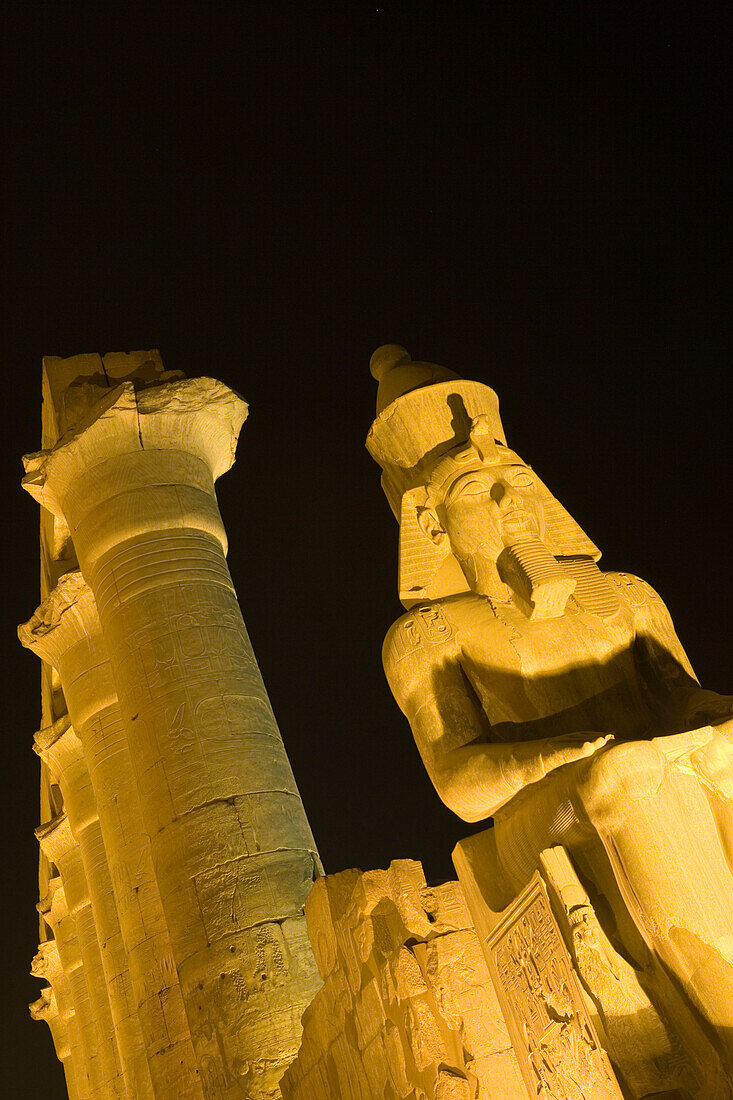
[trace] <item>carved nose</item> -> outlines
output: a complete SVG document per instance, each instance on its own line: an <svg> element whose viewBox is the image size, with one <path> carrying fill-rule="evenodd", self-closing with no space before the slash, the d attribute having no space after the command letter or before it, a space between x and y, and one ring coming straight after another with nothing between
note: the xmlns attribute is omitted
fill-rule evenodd
<svg viewBox="0 0 733 1100"><path fill-rule="evenodd" d="M516 498L510 486L505 483L499 483L494 486L492 493L493 498L502 510L508 509L516 504Z"/></svg>

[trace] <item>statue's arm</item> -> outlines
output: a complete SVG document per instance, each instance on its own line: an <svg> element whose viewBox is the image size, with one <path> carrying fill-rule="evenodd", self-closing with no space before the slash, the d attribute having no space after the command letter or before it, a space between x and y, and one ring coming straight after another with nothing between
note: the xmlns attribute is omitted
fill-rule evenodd
<svg viewBox="0 0 733 1100"><path fill-rule="evenodd" d="M572 736L514 743L491 742L489 722L461 668L457 654L449 645L445 647L420 645L407 654L394 644L394 627L386 639L383 655L385 672L396 701L408 719L419 751L427 771L442 801L463 820L471 822L490 817L522 789L541 780L549 772L562 765L591 755L611 739L608 735L579 733ZM405 626L403 619L395 627Z"/></svg>
<svg viewBox="0 0 733 1100"><path fill-rule="evenodd" d="M635 613L636 643L640 669L653 695L661 689L664 698L680 725L686 729L717 724L733 717L733 697L725 696L701 687L685 651L676 633L669 611L661 598L648 583L635 578L627 578L634 585L637 602Z"/></svg>

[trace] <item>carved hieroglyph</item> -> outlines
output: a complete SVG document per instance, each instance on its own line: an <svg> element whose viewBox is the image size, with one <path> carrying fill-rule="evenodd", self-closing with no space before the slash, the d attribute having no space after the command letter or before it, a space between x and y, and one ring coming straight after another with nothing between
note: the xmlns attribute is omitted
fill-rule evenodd
<svg viewBox="0 0 733 1100"><path fill-rule="evenodd" d="M641 971L671 972L691 1011L705 1020L711 1064L720 1058L733 1075L733 700L700 688L659 596L643 581L625 574L603 574L598 567L600 552L525 462L507 446L494 391L429 364L414 364L403 348L388 344L374 355L371 369L380 382L377 415L366 444L383 469L383 486L400 524L399 594L408 610L388 632L383 657L390 686L408 720L429 775L443 801L467 822L494 817L495 862L490 875L502 909L530 882L545 848L563 844L601 902L608 934ZM660 980L652 995L672 1013Z"/></svg>
<svg viewBox="0 0 733 1100"><path fill-rule="evenodd" d="M527 1057L520 1062L530 1096L544 1088L559 1100L582 1096L590 1100L623 1100L608 1058L601 1045L554 917L541 875L537 872L488 937L486 945L497 990L511 1031L515 1049L526 1051Z"/></svg>
<svg viewBox="0 0 733 1100"><path fill-rule="evenodd" d="M69 717L91 781L104 864L114 898L138 1019L128 1023L142 1032L143 1060L135 1063L142 1077L148 1072L156 1096L198 1095L198 1079L205 1097L276 1098L281 1074L298 1049L300 1016L321 983L306 934L303 905L320 862L238 605L225 560L226 539L214 492L215 479L230 467L247 406L231 390L212 379L166 380L155 355L129 357L105 356L96 374L89 369L93 356L52 364L44 397L55 411L59 442L27 459L25 486L55 520L44 528L43 545L55 564L46 570L49 599L25 630L24 640L58 670L58 681L45 679L47 695L68 694ZM93 1026L106 1032L112 1000L104 978L115 979L93 957L91 940L99 934L77 872L83 861L70 841L85 830L60 814L41 829L41 842L61 871L81 948ZM149 944L131 948L133 920L155 910L155 899L124 913L121 906L153 876L163 920L152 923ZM174 1024L168 1047L155 1014L155 998L165 989L183 1001L188 1029ZM176 1043L184 1054L190 1033L196 1070L189 1088L175 1081ZM69 597L69 580L51 592L55 579L78 564L91 592L81 600ZM139 847L137 871L130 868L133 855L114 834L113 815L124 828L128 812ZM123 740L118 780L123 798L117 804L108 757ZM96 1065L104 1048L90 1041L87 1054ZM71 839L57 864L57 841L62 832ZM39 745L48 758L57 727ZM162 947L158 970L153 966L152 944ZM130 1076L129 1044L122 1043L126 1075ZM107 1065L102 1080L117 1080Z"/></svg>

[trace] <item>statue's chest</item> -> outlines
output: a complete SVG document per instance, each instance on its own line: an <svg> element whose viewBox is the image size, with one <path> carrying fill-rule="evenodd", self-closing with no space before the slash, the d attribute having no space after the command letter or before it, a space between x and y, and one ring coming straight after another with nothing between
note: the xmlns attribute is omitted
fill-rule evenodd
<svg viewBox="0 0 733 1100"><path fill-rule="evenodd" d="M641 703L633 654L633 626L629 616L622 613L609 620L581 611L568 613L556 619L532 622L513 613L513 609L499 608L494 613L494 621L482 631L473 630L463 649L462 666L478 695L493 727L505 722L559 724L564 732L593 723L589 728L603 728L603 723L619 724L619 714L623 712L625 725L632 710L638 716L640 703L647 721L646 709ZM550 728L538 731L538 735L550 735Z"/></svg>

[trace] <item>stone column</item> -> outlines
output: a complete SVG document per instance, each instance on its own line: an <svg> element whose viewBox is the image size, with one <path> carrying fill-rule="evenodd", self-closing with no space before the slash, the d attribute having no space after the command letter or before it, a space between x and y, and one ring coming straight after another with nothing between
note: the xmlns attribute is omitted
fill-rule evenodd
<svg viewBox="0 0 733 1100"><path fill-rule="evenodd" d="M95 1075L99 1097L120 1098L127 1096L121 1071L107 988L83 864L78 845L73 836L67 814L63 812L49 822L35 829L38 840L48 860L59 869L69 913L73 918L88 991L92 1017L95 1025L96 1035L91 1045L90 1061L95 1055L99 1063L99 1073Z"/></svg>
<svg viewBox="0 0 733 1100"><path fill-rule="evenodd" d="M69 984L69 991L74 1010L79 1045L75 1047L75 1058L78 1071L77 1081L80 1098L96 1100L110 1094L105 1091L100 1034L92 1007L74 920L69 913L63 883L58 875L49 880L49 893L38 904L38 910L52 932L58 948L59 957Z"/></svg>
<svg viewBox="0 0 733 1100"><path fill-rule="evenodd" d="M94 793L81 743L67 715L35 735L35 747L61 790L72 833L78 845L88 888L117 1045L127 1092L137 1100L151 1100L154 1095L139 1021L131 987L129 971ZM48 634L33 637L33 626L38 627L43 618L38 612L30 628L20 631L25 643L43 659L56 666L53 642L59 641L52 627ZM44 606L53 619L53 601L50 597Z"/></svg>
<svg viewBox="0 0 733 1100"><path fill-rule="evenodd" d="M61 778L72 779L77 790L82 786L79 772L91 781L114 899L134 1003L156 1100L193 1100L203 1097L168 931L153 870L149 838L144 829L134 773L93 595L78 571L64 575L51 595L22 634L22 640L57 669L73 727L43 735L42 755ZM67 810L73 800L62 787Z"/></svg>
<svg viewBox="0 0 733 1100"><path fill-rule="evenodd" d="M25 485L47 509L68 522L83 575L94 592L125 722L154 865L206 1097L267 1097L276 1095L277 1082L298 1048L301 1014L320 984L301 913L318 864L313 839L243 622L225 560L226 540L214 493L214 480L230 467L247 406L222 384L206 378L137 390L129 382L111 393L52 451L29 457Z"/></svg>
<svg viewBox="0 0 733 1100"><path fill-rule="evenodd" d="M65 1023L60 1016L54 992L51 986L46 986L41 991L40 997L28 1006L32 1020L43 1020L48 1025L57 1057L65 1069L70 1055L69 1036ZM76 1100L69 1088L69 1083L67 1078L67 1092L69 1092L70 1100Z"/></svg>
<svg viewBox="0 0 733 1100"><path fill-rule="evenodd" d="M69 1100L88 1100L88 1089L80 1086L81 1075L79 1068L81 1053L81 1045L78 1026L68 978L61 962L58 944L54 938L41 943L31 965L31 973L36 977L45 979L53 993L53 999L58 1015L58 1041L51 1022L47 1021L51 1030L57 1055L63 1065ZM42 994L50 1006L46 990ZM47 1018L40 1010L40 1018ZM33 1016L33 1005L30 1012Z"/></svg>

